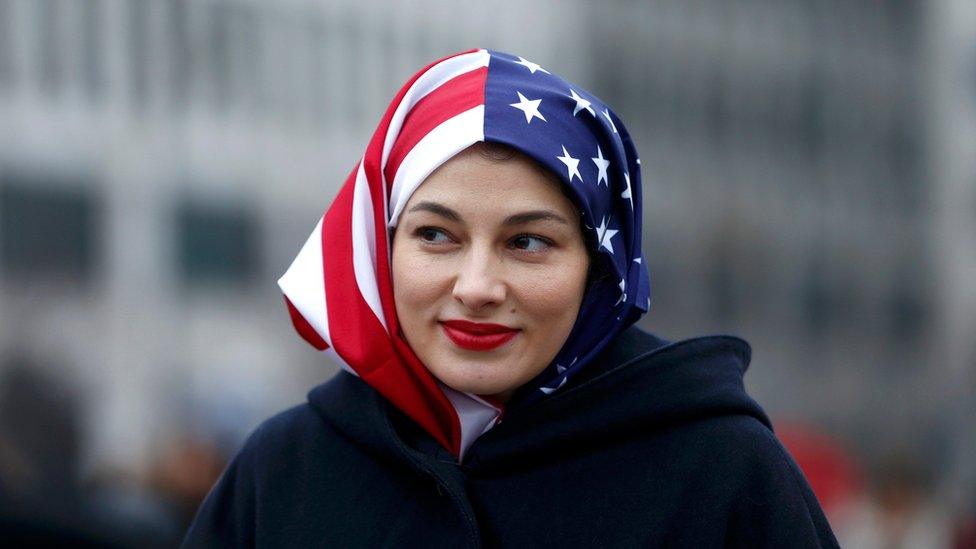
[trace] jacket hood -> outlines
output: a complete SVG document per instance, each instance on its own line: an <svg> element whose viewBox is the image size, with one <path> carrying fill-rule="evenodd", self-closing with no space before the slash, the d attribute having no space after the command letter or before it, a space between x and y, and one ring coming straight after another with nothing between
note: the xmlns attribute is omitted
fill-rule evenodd
<svg viewBox="0 0 976 549"><path fill-rule="evenodd" d="M620 335L596 362L602 367L593 369L550 398L513 412L475 442L464 459L465 466L483 468L500 466L515 461L528 464L537 459L551 459L572 451L715 416L738 415L752 416L771 429L771 423L760 407L745 391L743 377L751 358L751 349L743 339L727 336L708 336L669 343L632 326ZM341 372L335 378L310 392L309 403L322 416L352 440L380 454L412 448L444 460L454 459L367 385L353 376Z"/></svg>

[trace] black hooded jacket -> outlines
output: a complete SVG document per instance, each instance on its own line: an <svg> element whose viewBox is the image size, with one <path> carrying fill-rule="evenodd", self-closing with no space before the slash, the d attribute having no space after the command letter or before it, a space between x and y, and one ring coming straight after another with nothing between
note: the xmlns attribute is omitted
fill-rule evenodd
<svg viewBox="0 0 976 549"><path fill-rule="evenodd" d="M309 393L309 402L271 418L255 431L212 490L185 539L185 547L667 547L837 547L836 540L802 473L775 437L764 411L746 394L741 380L751 353L745 341L728 337L704 337L670 344L634 327L626 330L590 369L548 399L511 414L471 445L461 464L359 378L343 372Z"/></svg>

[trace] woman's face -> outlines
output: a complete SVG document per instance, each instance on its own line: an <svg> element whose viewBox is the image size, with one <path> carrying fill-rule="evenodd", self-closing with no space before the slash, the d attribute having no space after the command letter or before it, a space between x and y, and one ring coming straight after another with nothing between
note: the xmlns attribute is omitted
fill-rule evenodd
<svg viewBox="0 0 976 549"><path fill-rule="evenodd" d="M568 337L577 316L585 288L589 262L575 206L560 190L558 181L520 153L507 160L486 159L475 146L460 153L435 170L412 195L399 219L392 250L392 274L396 309L404 337L434 377L455 390L507 399L513 391L540 373L551 362Z"/></svg>

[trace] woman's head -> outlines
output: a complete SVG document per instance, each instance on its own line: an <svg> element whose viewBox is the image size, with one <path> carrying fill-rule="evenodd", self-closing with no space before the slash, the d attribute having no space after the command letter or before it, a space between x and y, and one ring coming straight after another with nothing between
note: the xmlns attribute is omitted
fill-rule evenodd
<svg viewBox="0 0 976 549"><path fill-rule="evenodd" d="M494 395L503 400L546 368L566 341L574 325L585 290L589 261L578 210L560 188L558 177L514 149L500 155L480 143L466 149L440 166L415 190L401 214L392 249L392 275L397 314L404 337L428 369L438 380L458 391L482 395Z"/></svg>
<svg viewBox="0 0 976 549"><path fill-rule="evenodd" d="M332 349L341 366L364 380L458 455L497 417L497 405L476 395L513 395L504 408L510 413L559 390L649 307L649 283L641 252L641 164L625 127L608 106L583 89L522 58L487 50L469 50L432 63L411 78L392 101L358 164L280 283L298 332L319 349ZM501 159L485 158L486 147L478 142L508 146ZM507 330L490 337L470 332Z"/></svg>

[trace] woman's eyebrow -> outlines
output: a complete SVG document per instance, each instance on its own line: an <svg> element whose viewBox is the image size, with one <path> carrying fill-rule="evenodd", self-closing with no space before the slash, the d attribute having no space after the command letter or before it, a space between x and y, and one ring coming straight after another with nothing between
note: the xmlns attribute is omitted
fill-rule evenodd
<svg viewBox="0 0 976 549"><path fill-rule="evenodd" d="M549 210L532 210L511 215L504 220L502 224L508 226L525 224L537 221L553 221L564 224L569 225L569 223L564 217L553 211ZM408 210L409 212L424 211L435 214L455 222L462 222L462 217L455 211L439 203L427 201L423 201L415 205Z"/></svg>
<svg viewBox="0 0 976 549"><path fill-rule="evenodd" d="M410 208L409 212L422 211L426 211L443 217L455 222L461 222L462 220L460 215L453 210L443 205L433 202L423 201Z"/></svg>
<svg viewBox="0 0 976 549"><path fill-rule="evenodd" d="M564 224L569 225L569 222L562 216L551 210L533 210L512 215L505 219L503 225L517 225L524 224L536 221L553 221Z"/></svg>

